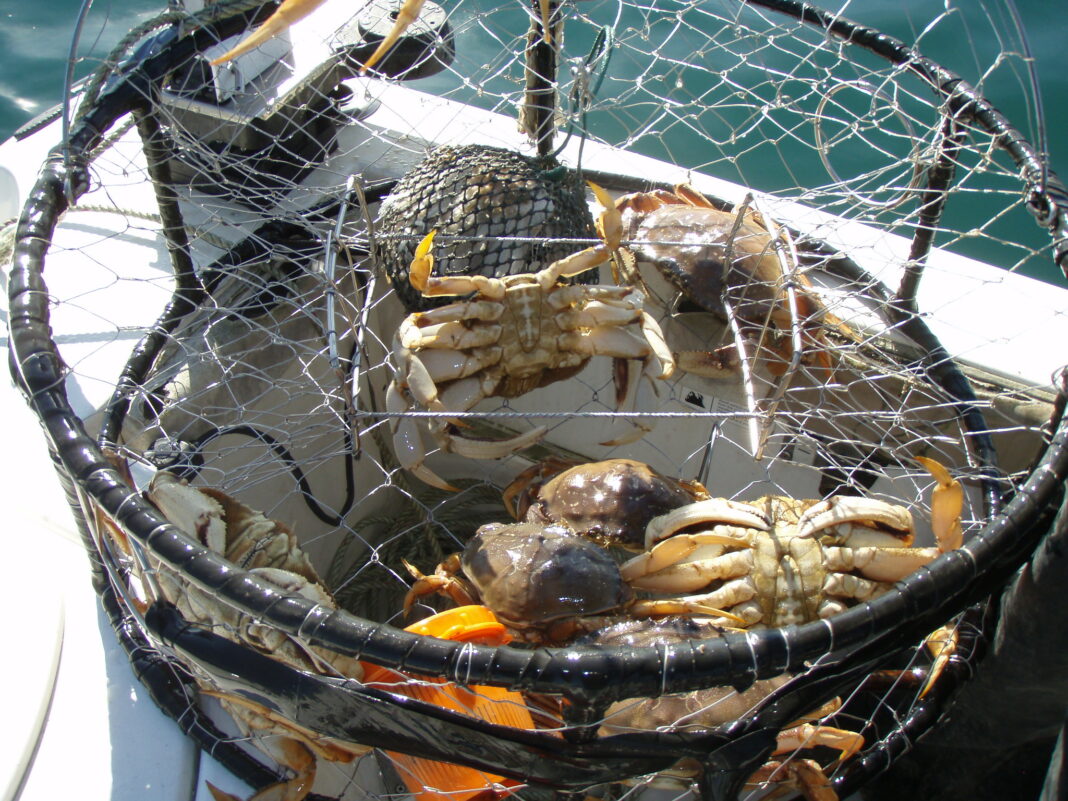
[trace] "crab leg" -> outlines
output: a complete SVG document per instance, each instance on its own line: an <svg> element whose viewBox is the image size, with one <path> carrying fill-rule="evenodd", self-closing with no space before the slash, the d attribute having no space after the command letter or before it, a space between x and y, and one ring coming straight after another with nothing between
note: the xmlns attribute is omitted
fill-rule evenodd
<svg viewBox="0 0 1068 801"><path fill-rule="evenodd" d="M937 541L941 550L945 551L959 549L964 541L961 523L961 515L963 507L963 489L959 482L952 478L947 469L937 461L926 457L915 457L918 462L936 479L937 485L932 494L932 510L931 523Z"/></svg>
<svg viewBox="0 0 1068 801"><path fill-rule="evenodd" d="M622 326L638 321L642 313L640 309L633 306L608 304L598 301L592 301L579 308L567 309L556 314L555 319L561 329L568 331L593 328L600 325L613 325Z"/></svg>
<svg viewBox="0 0 1068 801"><path fill-rule="evenodd" d="M656 592L692 592L702 589L717 580L738 578L748 575L754 567L753 551L749 550L740 550L711 558L697 559L668 565L660 569L642 573L636 567L626 570L631 562L627 563L620 569L625 581L635 588Z"/></svg>
<svg viewBox="0 0 1068 801"><path fill-rule="evenodd" d="M361 67L360 74L364 74L380 60L393 46L401 36L418 18L424 4L425 0L405 0L396 13L394 25L372 54Z"/></svg>
<svg viewBox="0 0 1068 801"><path fill-rule="evenodd" d="M416 327L425 327L429 325L455 320L476 320L493 322L499 320L503 314L505 308L502 304L491 301L460 301L426 311L411 313L405 321Z"/></svg>
<svg viewBox="0 0 1068 801"><path fill-rule="evenodd" d="M399 331L403 345L410 349L420 348L431 349L458 349L483 347L495 344L500 339L501 325L489 324L475 328L470 328L461 321L439 323L420 328L413 326L406 327L402 325Z"/></svg>
<svg viewBox="0 0 1068 801"><path fill-rule="evenodd" d="M752 617L744 616L746 610L736 608L741 604L756 597L758 590L749 577L730 580L710 592L663 600L640 600L633 603L629 609L631 614L639 617L669 614L709 614L722 616L740 623L744 628L760 619L759 608ZM721 611L724 607L735 607L743 616Z"/></svg>
<svg viewBox="0 0 1068 801"><path fill-rule="evenodd" d="M409 267L409 281L412 287L427 297L460 295L476 292L483 294L487 299L495 301L503 299L505 292L505 286L500 280L483 276L447 276L441 277L431 275L434 259L431 251L436 230L427 234L417 247L415 255Z"/></svg>
<svg viewBox="0 0 1068 801"><path fill-rule="evenodd" d="M843 761L859 752L865 743L864 737L855 732L822 725L802 724L781 731L777 738L777 745L773 755L780 755L790 753L799 749L821 746L840 751L839 761Z"/></svg>
<svg viewBox="0 0 1068 801"><path fill-rule="evenodd" d="M635 297L636 291L633 287L604 285L578 285L557 287L554 292L547 297L546 301L549 307L556 311L566 308L575 303L580 303L587 300L596 300L602 303L622 306L626 308L638 308L641 304Z"/></svg>
<svg viewBox="0 0 1068 801"><path fill-rule="evenodd" d="M308 795L314 783L316 772L316 760L310 750L299 740L283 737L278 742L276 747L281 753L281 762L296 774L293 778L270 785L251 796L247 801L301 801ZM205 783L215 801L242 801L239 797L221 790L210 783Z"/></svg>
<svg viewBox="0 0 1068 801"><path fill-rule="evenodd" d="M500 362L503 351L498 345L484 348L477 348L466 351L456 351L429 349L420 352L416 358L420 360L433 381L439 383L466 378L492 365Z"/></svg>
<svg viewBox="0 0 1068 801"><path fill-rule="evenodd" d="M877 523L902 533L902 544L907 545L913 528L911 513L905 507L892 505L871 498L837 496L812 506L802 514L798 521L797 527L799 536L810 536L824 529L844 523L863 522Z"/></svg>
<svg viewBox="0 0 1068 801"><path fill-rule="evenodd" d="M657 377L661 379L668 379L674 371L675 365L674 357L666 342L662 330L656 320L643 310L640 320L640 324L644 335L660 365Z"/></svg>
<svg viewBox="0 0 1068 801"><path fill-rule="evenodd" d="M653 377L664 379L670 372L674 365L669 356L666 364L650 351L656 347L656 340L648 341L622 328L596 328L579 331L567 331L559 337L560 349L586 354L611 356L617 359L642 359L643 369L636 376L628 363L625 385L627 389L617 404L618 411L634 411L653 407L653 400L641 390L646 387L655 397L656 393ZM627 431L601 444L613 446L637 440L652 428L649 424L627 422ZM652 325L657 325L649 318Z"/></svg>
<svg viewBox="0 0 1068 801"><path fill-rule="evenodd" d="M554 262L540 272L535 274L538 282L545 292L554 287L560 278L578 275L600 265L610 259L610 251L603 245L599 245L581 251Z"/></svg>
<svg viewBox="0 0 1068 801"><path fill-rule="evenodd" d="M280 33L308 15L322 4L326 0L284 0L270 17L250 35L243 40L236 46L218 58L209 63L213 66L217 66L228 62L254 49Z"/></svg>
<svg viewBox="0 0 1068 801"><path fill-rule="evenodd" d="M530 446L542 438L548 429L544 426L539 426L509 439L501 440L480 440L453 435L447 432L441 425L432 432L441 449L469 458L478 459L491 459L502 458ZM493 392L495 380L484 377L472 376L451 382L438 396L439 407L445 412L465 412Z"/></svg>
<svg viewBox="0 0 1068 801"><path fill-rule="evenodd" d="M448 491L457 491L457 489L422 465L426 456L416 419L409 417L394 417L391 424L394 450L400 465L428 485ZM392 413L402 413L410 410L410 406L395 383L391 383L386 394L386 409Z"/></svg>
<svg viewBox="0 0 1068 801"><path fill-rule="evenodd" d="M901 580L919 568L925 566L943 553L939 548L922 548L848 547L840 548L825 545L823 549L825 568L834 571L857 571L874 581L891 582Z"/></svg>
<svg viewBox="0 0 1068 801"><path fill-rule="evenodd" d="M745 627L750 623L743 618L721 609L713 602L709 602L710 596L693 596L679 599L664 599L640 600L633 603L628 610L630 614L636 617L651 617L673 615L701 615L720 619L725 622L737 623L740 627Z"/></svg>
<svg viewBox="0 0 1068 801"><path fill-rule="evenodd" d="M654 355L650 354L642 362L642 368L636 371L633 361L617 359L616 364L621 367L626 376L621 381L619 371L616 372L617 402L617 411L642 413L655 410L660 395L653 378L661 378L664 369L662 362ZM613 438L600 444L607 446L617 446L636 441L654 429L655 421L636 418L623 421L629 427Z"/></svg>
<svg viewBox="0 0 1068 801"><path fill-rule="evenodd" d="M690 374L717 380L734 379L740 371L740 361L737 348L734 344L718 348L712 351L701 351L693 350L681 351L673 353L678 369Z"/></svg>
<svg viewBox="0 0 1068 801"><path fill-rule="evenodd" d="M787 762L770 761L750 776L747 785L781 782L794 782L807 801L837 801L838 799L823 768L812 759L793 759ZM803 724L783 731L778 736L774 755L788 754L803 748L822 746L840 751L838 763L860 751L865 742L863 736L854 732L832 727Z"/></svg>
<svg viewBox="0 0 1068 801"><path fill-rule="evenodd" d="M403 604L404 614L408 614L412 605L420 598L431 594L440 593L446 595L459 606L465 606L477 603L475 595L466 582L458 575L461 571L459 554L451 554L443 561L433 575L426 575L406 560L402 560L403 565L416 580L406 595Z"/></svg>
<svg viewBox="0 0 1068 801"><path fill-rule="evenodd" d="M467 458L478 459L492 459L503 458L532 445L540 440L546 434L547 426L539 426L524 433L505 440L480 440L444 434L443 444L446 449Z"/></svg>
<svg viewBox="0 0 1068 801"><path fill-rule="evenodd" d="M941 627L927 637L925 643L928 650L935 659L928 671L928 675L920 692L920 698L925 696L934 685L954 654L958 643L958 635L956 627L951 623Z"/></svg>
<svg viewBox="0 0 1068 801"><path fill-rule="evenodd" d="M658 542L666 539L682 529L699 524L711 527L718 524L733 525L765 531L769 529L769 521L754 507L748 504L721 498L713 498L686 505L651 520L646 529L646 547L651 548ZM745 547L748 543L748 538L733 538L729 544Z"/></svg>

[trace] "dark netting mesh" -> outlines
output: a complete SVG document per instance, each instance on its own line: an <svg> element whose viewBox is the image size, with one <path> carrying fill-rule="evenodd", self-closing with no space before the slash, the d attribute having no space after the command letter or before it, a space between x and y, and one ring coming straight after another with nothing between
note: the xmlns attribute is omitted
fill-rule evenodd
<svg viewBox="0 0 1068 801"><path fill-rule="evenodd" d="M474 145L438 148L400 180L383 203L371 248L372 256L379 260L406 308L414 311L432 304L415 292L408 281L408 267L422 237L436 229L435 274L499 276L538 271L579 249L582 244L596 236L583 185L575 173L548 157L533 158L499 148ZM583 283L596 281L596 275L580 276ZM433 305L447 303L450 299L439 299Z"/></svg>

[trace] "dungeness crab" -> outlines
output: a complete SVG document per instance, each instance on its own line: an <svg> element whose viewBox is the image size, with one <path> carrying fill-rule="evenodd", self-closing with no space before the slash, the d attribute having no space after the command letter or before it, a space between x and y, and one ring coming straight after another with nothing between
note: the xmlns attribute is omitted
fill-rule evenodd
<svg viewBox="0 0 1068 801"><path fill-rule="evenodd" d="M621 213L622 237L627 243L618 253L618 264L626 281L637 282L636 262L650 262L689 301L703 310L723 316L727 299L745 337L758 341L771 373L782 374L793 356L793 319L797 318L801 344L800 361L829 369L830 365L824 326L837 321L826 313L807 278L793 269L787 275L765 221L751 209L742 215L717 209L708 199L688 185L678 185L674 192L656 191L624 195L617 200L616 207ZM711 352L686 352L678 354L679 368L708 377L729 377L738 370L739 356L733 343Z"/></svg>
<svg viewBox="0 0 1068 801"><path fill-rule="evenodd" d="M329 608L336 606L289 528L256 512L220 490L192 487L171 473L159 472L153 478L146 494L168 520L197 541L284 592L296 593ZM262 623L213 597L162 564L155 572L163 599L173 603L189 623L209 627L216 633L298 669L341 678L363 678L363 668L359 660L308 644ZM365 747L318 740L268 709L240 696L220 692L202 680L201 692L216 697L246 734L278 735L261 741L275 759L294 773L293 778L263 789L249 801L301 801L311 789L316 773L316 756L333 762L349 762L369 749ZM217 801L237 801L234 797L207 784Z"/></svg>
<svg viewBox="0 0 1068 801"><path fill-rule="evenodd" d="M605 546L616 546L635 551L643 549L646 525L654 518L684 505L711 497L699 482L669 478L658 473L645 463L620 458L591 463L579 463L557 459L548 459L521 473L504 491L505 504L516 518L543 524L562 524L579 534Z"/></svg>
<svg viewBox="0 0 1068 801"><path fill-rule="evenodd" d="M599 734L603 736L638 730L701 732L746 717L767 696L790 680L787 675L756 681L742 692L727 686L715 686L700 690L648 698L623 699L612 704L605 713ZM840 702L834 701L779 732L772 757L790 755L790 759L769 761L750 777L748 785L771 783L777 788L794 787L809 801L836 801L837 797L821 764L813 759L796 756L798 751L820 747L838 751L837 763L853 755L864 746L864 737L855 732L830 726L810 723L840 707ZM581 644L632 647L663 646L688 640L718 637L720 632L717 627L685 617L670 617L659 620L623 621L584 638ZM682 759L674 768L657 775L653 782L683 794L692 786L692 780L701 773L698 766Z"/></svg>
<svg viewBox="0 0 1068 801"><path fill-rule="evenodd" d="M484 398L495 396L511 398L577 374L595 354L616 359L617 407L621 412L640 411L652 406L657 391L653 380L669 378L675 366L657 322L643 310L643 295L636 287L563 285L557 280L593 269L610 258L611 246L603 243L557 261L542 271L495 277L476 275L433 276L432 231L417 249L409 271L410 284L426 297L474 294L472 298L405 317L394 338L393 352L396 374L387 391L387 410L394 414L394 446L401 464L429 484L449 490L450 486L422 464L425 456L416 419L402 415L414 407L444 414L429 426L440 447L473 458L501 458L533 443L546 432L542 426L507 440L493 442L467 439L449 433L448 414L467 411ZM618 243L618 215L606 208L596 225L607 243ZM621 444L639 439L650 428L639 419L604 444Z"/></svg>
<svg viewBox="0 0 1068 801"><path fill-rule="evenodd" d="M285 30L309 14L325 2L325 0L283 0L275 12L254 32L229 51L210 63L214 66L224 64L254 49ZM363 74L381 60L400 37L417 19L426 0L405 0L393 15L394 25L360 69ZM551 39L551 0L538 0L543 36L548 44Z"/></svg>
<svg viewBox="0 0 1068 801"><path fill-rule="evenodd" d="M777 627L814 621L844 610L851 602L872 599L886 591L894 583L943 553L961 546L962 488L937 461L917 457L938 482L932 497L932 524L938 547L911 548L914 532L912 513L907 508L872 499L840 496L820 501L768 496L746 503L719 498L697 502L654 519L646 529L646 552L621 565L621 574L631 586L730 611L751 626Z"/></svg>
<svg viewBox="0 0 1068 801"><path fill-rule="evenodd" d="M405 601L406 610L421 596L442 591L459 605L482 604L521 639L537 643L562 644L587 631L598 629L626 615L639 618L672 614L697 614L735 620L730 614L693 602L672 600L654 601L636 600L620 574L617 564L606 550L562 526L527 523L490 523L480 528L461 553L449 556L430 577L405 563L416 580Z"/></svg>

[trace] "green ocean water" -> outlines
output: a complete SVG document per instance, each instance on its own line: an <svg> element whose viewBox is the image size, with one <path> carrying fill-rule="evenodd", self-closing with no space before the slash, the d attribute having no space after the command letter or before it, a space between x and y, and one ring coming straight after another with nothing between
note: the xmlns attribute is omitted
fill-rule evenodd
<svg viewBox="0 0 1068 801"><path fill-rule="evenodd" d="M1010 0L965 0L947 13L943 3L932 0L826 0L825 7L840 9L848 17L920 47L924 54L980 86L983 92L1033 143L1042 143L1042 130L1053 170L1068 176L1068 139L1063 133L1068 125L1068 74L1064 54L1064 26L1050 19L1051 0L1015 0L1024 35L1022 40L1005 5ZM62 97L70 40L81 0L0 0L0 141L24 123L56 104ZM1021 259L1020 248L999 245L998 240L1023 243L1035 250L1049 244L1049 236L1021 213L991 224L990 235L977 242L959 241L954 250L1055 283L1065 282L1046 255ZM89 72L94 58L107 52L128 28L157 14L165 5L164 0L95 0L83 34L75 75ZM742 176L724 174L725 178L744 181L760 189L776 191L776 178L749 170ZM1038 83L1037 95L1031 90L1031 77L1023 67L1023 40L1030 48ZM492 39L487 44L483 60L489 64L494 58ZM1041 102L1045 124L1039 124L1037 99ZM583 11L602 0L583 0ZM791 161L789 149L782 153L783 161ZM464 55L477 62L479 53ZM694 150L702 144L695 139Z"/></svg>

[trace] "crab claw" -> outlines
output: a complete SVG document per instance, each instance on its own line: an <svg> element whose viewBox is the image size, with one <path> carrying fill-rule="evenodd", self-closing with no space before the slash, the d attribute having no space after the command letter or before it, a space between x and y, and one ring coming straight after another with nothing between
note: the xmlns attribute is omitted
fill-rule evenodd
<svg viewBox="0 0 1068 801"><path fill-rule="evenodd" d="M595 224L598 233L608 248L614 251L620 247L623 229L621 213L607 191L592 182L587 182L597 201L602 207L602 211L598 217Z"/></svg>
<svg viewBox="0 0 1068 801"><path fill-rule="evenodd" d="M416 581L405 596L403 607L406 616L419 598L432 594L439 593L445 594L459 606L468 606L477 602L464 581L456 575L461 569L459 555L453 554L440 564L434 574L427 576L406 560L401 560L405 568Z"/></svg>
<svg viewBox="0 0 1068 801"><path fill-rule="evenodd" d="M233 48L218 58L209 63L213 66L218 66L228 62L254 49L285 30L308 15L322 4L326 0L284 0L274 13L257 29Z"/></svg>
<svg viewBox="0 0 1068 801"><path fill-rule="evenodd" d="M278 746L284 758L284 764L297 774L291 779L269 785L251 796L247 801L301 801L308 795L314 783L316 772L316 763L314 755L299 741L289 738L281 738ZM239 797L223 791L208 782L205 783L215 801L242 801Z"/></svg>
<svg viewBox="0 0 1068 801"><path fill-rule="evenodd" d="M961 523L961 515L963 507L963 489L959 482L952 478L949 472L942 464L931 458L918 456L914 458L935 478L937 485L932 494L931 507L931 518L932 528L941 551L945 552L960 548L963 542L963 535Z"/></svg>
<svg viewBox="0 0 1068 801"><path fill-rule="evenodd" d="M455 492L459 489L453 486L423 465L426 454L416 420L411 417L394 417L391 422L394 451L401 466L425 483L445 491ZM410 407L397 385L391 382L386 394L386 408L391 413L401 413L409 411Z"/></svg>
<svg viewBox="0 0 1068 801"><path fill-rule="evenodd" d="M418 18L424 4L425 0L406 0L396 13L394 26L359 70L361 75L365 74L372 67L388 52L401 36Z"/></svg>
<svg viewBox="0 0 1068 801"><path fill-rule="evenodd" d="M956 626L952 624L947 624L933 632L925 639L925 644L934 659L918 697L923 698L935 684L956 651L958 636Z"/></svg>
<svg viewBox="0 0 1068 801"><path fill-rule="evenodd" d="M551 26L552 6L551 0L539 0L539 6L540 18L543 34L543 41L547 44L552 44L552 30Z"/></svg>
<svg viewBox="0 0 1068 801"><path fill-rule="evenodd" d="M439 444L446 450L468 458L482 460L503 458L531 446L543 438L547 430L547 426L539 426L508 439L500 440L482 440L444 434L439 435Z"/></svg>
<svg viewBox="0 0 1068 801"><path fill-rule="evenodd" d="M433 240L437 232L433 230L424 237L417 247L412 261L409 267L409 281L414 289L420 292L426 292L429 277L433 269L434 259L432 254Z"/></svg>

